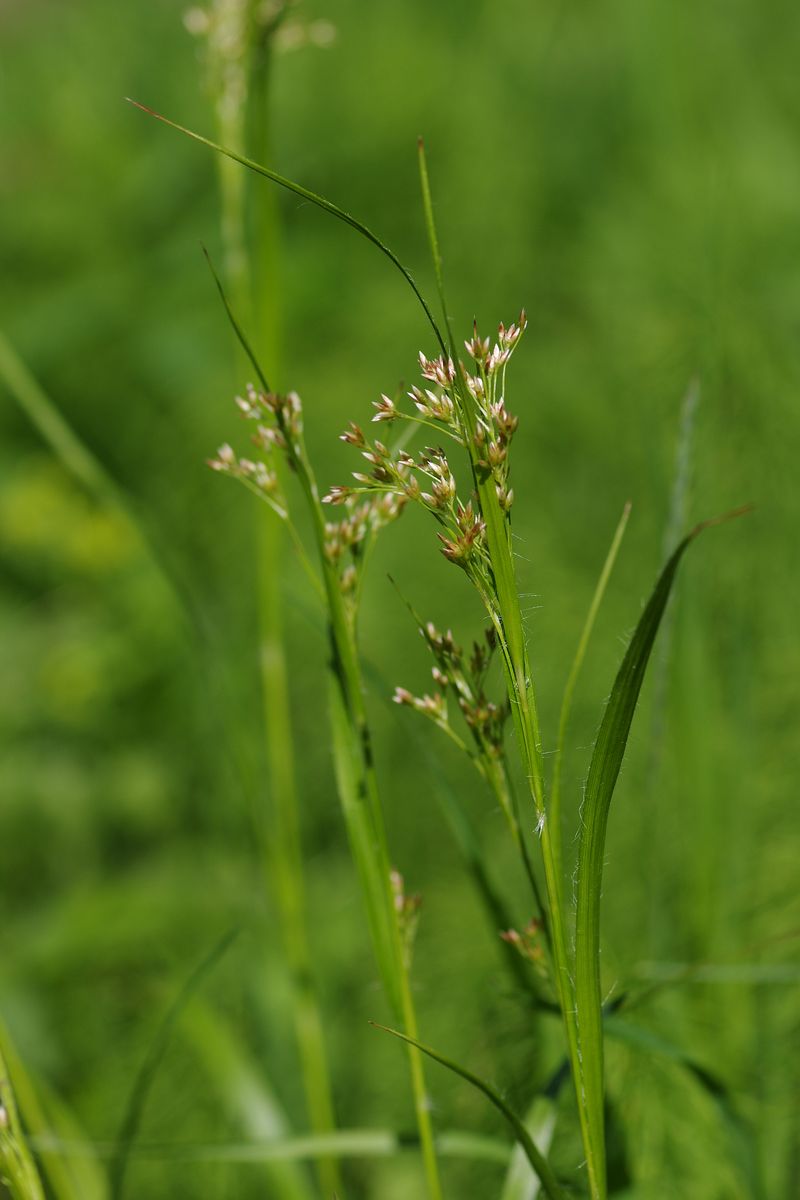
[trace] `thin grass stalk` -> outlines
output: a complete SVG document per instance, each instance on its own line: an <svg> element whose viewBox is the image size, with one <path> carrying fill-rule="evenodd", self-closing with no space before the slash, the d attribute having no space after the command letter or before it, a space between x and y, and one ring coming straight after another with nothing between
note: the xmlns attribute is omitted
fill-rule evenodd
<svg viewBox="0 0 800 1200"><path fill-rule="evenodd" d="M279 406L275 413L278 431L282 436L290 466L299 485L311 519L312 532L322 573L328 621L329 659L329 689L333 751L337 783L351 845L365 899L372 940L387 997L415 1041L417 1022L401 924L391 880L391 867L364 697L364 685L356 640L355 618L349 619L338 574L326 550L326 529L318 486L300 431L290 429L285 407ZM442 1193L421 1055L409 1041L409 1060L414 1104L430 1200L441 1200ZM271 387L251 346L217 280L228 317L266 395Z"/></svg>
<svg viewBox="0 0 800 1200"><path fill-rule="evenodd" d="M669 680L674 658L675 608L677 597L673 595L665 613L652 669L653 676L649 759L647 773L647 834L644 849L648 859L643 872L649 880L649 901L650 913L648 945L660 948L664 945L665 922L669 908L665 903L662 868L659 850L661 842L661 807L658 788L667 731L667 707ZM673 464L669 509L662 542L662 559L666 561L688 523L689 504L692 481L696 416L701 397L700 381L695 378L690 381L682 401Z"/></svg>
<svg viewBox="0 0 800 1200"><path fill-rule="evenodd" d="M334 1155L338 1158L394 1158L417 1150L417 1140L406 1131L371 1128L337 1129L328 1135L281 1136L250 1143L185 1143L139 1142L133 1151L133 1157L140 1161L154 1162L227 1164L294 1163ZM444 1130L436 1136L436 1150L441 1157L490 1162L502 1167L507 1166L514 1144L501 1139L460 1130ZM49 1135L38 1135L28 1140L35 1153L52 1152L71 1160L88 1158L99 1160L108 1159L115 1151L115 1143L66 1139Z"/></svg>
<svg viewBox="0 0 800 1200"><path fill-rule="evenodd" d="M331 1133L336 1125L330 1071L314 977L307 921L307 904L283 620L283 602L280 583L286 536L282 522L259 518L256 533L260 674L269 787L273 819L265 843L265 869L279 908L283 940L291 975L292 1015L311 1130L319 1134ZM260 5L253 0L216 0L210 40L212 79L220 140L243 151L249 141L260 159L271 158L269 110L271 70L270 40L283 9L279 8L268 26L259 19ZM248 239L248 177L231 158L217 157L221 205L221 227L225 272L237 308L255 329L258 346L276 370L279 361L281 320L276 279L280 255L279 215L274 193L260 194L252 217L252 238ZM326 1196L343 1190L336 1157L322 1156L315 1163L321 1189Z"/></svg>
<svg viewBox="0 0 800 1200"><path fill-rule="evenodd" d="M498 635L517 739L537 820L544 871L556 987L566 1035L592 1200L604 1200L603 1148L597 1146L598 1133L602 1141L602 1130L592 1129L583 1090L580 1047L575 1012L575 996L559 873L546 812L541 739L534 683L529 659L516 580L509 522L500 507L493 480L485 477L478 466L475 442L476 420L474 404L460 370L455 381L477 496L486 527L486 537L496 596L490 599L489 612ZM439 295L447 329L449 354L455 364L459 361L448 313L424 148L420 140L419 158L424 208Z"/></svg>
<svg viewBox="0 0 800 1200"><path fill-rule="evenodd" d="M366 801L371 845L357 859L369 862L367 884L371 898L373 938L384 966L384 980L390 1000L410 1038L418 1040L418 1024L400 923L391 884L391 866L364 699L364 688L354 631L346 615L339 579L324 552L324 524L317 486L307 465L300 473L314 519L314 529L323 570L330 623L331 661L329 690L334 730L334 752L340 786L349 803ZM414 1104L429 1198L441 1200L442 1193L422 1058L416 1046L409 1042L408 1054ZM355 827L364 832L362 821Z"/></svg>
<svg viewBox="0 0 800 1200"><path fill-rule="evenodd" d="M594 592L565 687L560 713L553 773L551 784L548 816L551 827L551 839L558 880L563 881L561 810L561 784L566 736L575 688L594 626L618 553L627 525L631 507L629 501L624 507Z"/></svg>

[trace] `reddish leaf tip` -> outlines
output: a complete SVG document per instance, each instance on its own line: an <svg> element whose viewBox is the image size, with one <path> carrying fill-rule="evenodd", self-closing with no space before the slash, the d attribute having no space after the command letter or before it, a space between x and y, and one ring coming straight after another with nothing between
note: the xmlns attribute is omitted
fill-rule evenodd
<svg viewBox="0 0 800 1200"><path fill-rule="evenodd" d="M706 529L712 527L714 527L748 514L754 511L755 505L752 501L715 517L703 521L697 524L690 532L689 537L693 538Z"/></svg>
<svg viewBox="0 0 800 1200"><path fill-rule="evenodd" d="M144 112L160 120L164 121L165 119L161 114L144 104L130 97L124 97L125 101Z"/></svg>

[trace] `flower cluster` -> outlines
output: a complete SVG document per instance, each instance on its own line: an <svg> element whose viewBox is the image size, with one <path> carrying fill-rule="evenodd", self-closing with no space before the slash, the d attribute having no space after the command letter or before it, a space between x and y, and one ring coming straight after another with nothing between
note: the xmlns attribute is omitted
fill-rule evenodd
<svg viewBox="0 0 800 1200"><path fill-rule="evenodd" d="M542 926L539 919L533 918L524 929L520 932L513 928L501 932L500 937L509 944L515 947L521 956L538 968L542 969L545 962L545 955L540 936Z"/></svg>
<svg viewBox="0 0 800 1200"><path fill-rule="evenodd" d="M403 949L407 967L410 967L414 941L418 925L422 898L418 893L406 894L404 878L397 870L393 869L390 874L390 881L394 905L397 915Z"/></svg>
<svg viewBox="0 0 800 1200"><path fill-rule="evenodd" d="M271 496L278 488L278 479L272 463L272 456L275 451L282 453L292 469L296 470L302 451L302 406L298 393L292 392L285 395L258 390L248 382L245 397L237 396L234 401L244 417L258 422L252 441L269 460L257 462L237 457L231 447L225 443L218 451L216 458L209 460L209 466L213 469L245 480Z"/></svg>
<svg viewBox="0 0 800 1200"><path fill-rule="evenodd" d="M501 508L507 513L513 502L513 490L509 485L509 446L519 421L507 411L504 396L505 367L526 326L524 311L516 324L499 326L497 341L491 346L489 338L481 339L475 326L472 339L464 343L473 363L469 369L443 355L430 360L420 351L419 364L425 387L414 386L406 393L414 408L409 413L384 393L375 404L374 422L408 421L436 431L464 447L467 443L467 426L473 429L473 461L477 471L493 478ZM361 494L383 493L420 504L433 514L443 529L439 534L444 556L470 573L485 576L488 570L484 520L473 498L461 501L447 454L442 445L428 445L415 456L403 449L393 452L380 440L369 441L361 427L352 421L340 438L360 451L370 470L352 473L357 486L333 486L322 500L330 505L342 504ZM472 420L466 422L463 404L472 404Z"/></svg>
<svg viewBox="0 0 800 1200"><path fill-rule="evenodd" d="M354 591L358 578L358 570L370 541L381 529L399 516L406 502L405 497L388 493L359 503L356 497L351 497L345 502L346 513L339 522L326 522L324 528L324 551L326 559L337 568L343 590L347 593Z"/></svg>
<svg viewBox="0 0 800 1200"><path fill-rule="evenodd" d="M439 690L432 695L414 696L407 689L398 687L394 695L395 702L412 708L430 719L447 732L451 732L447 703L448 692L453 696L473 739L479 758L497 759L503 755L505 726L510 714L509 703L495 704L486 697L486 678L497 644L494 629L488 629L483 640L474 642L470 655L466 656L449 631L442 633L430 621L420 630L435 660L431 675Z"/></svg>
<svg viewBox="0 0 800 1200"><path fill-rule="evenodd" d="M208 460L208 465L211 469L238 479L261 494L281 516L286 516L286 509L277 474L266 462L237 456L230 444L225 443L219 447L216 457Z"/></svg>
<svg viewBox="0 0 800 1200"><path fill-rule="evenodd" d="M481 338L474 324L472 339L465 342L465 347L473 362L473 373L465 372L466 385L477 409L477 420L474 435L474 446L478 468L493 477L500 506L506 513L510 510L514 497L513 489L509 487L509 446L518 426L518 418L508 412L505 402L505 372L507 364L527 325L526 315L523 309L516 323L507 328L501 323L498 329L498 340L490 348L490 339Z"/></svg>
<svg viewBox="0 0 800 1200"><path fill-rule="evenodd" d="M236 396L236 404L243 418L257 422L252 440L262 455L258 460L237 456L230 444L223 444L208 464L212 469L238 479L265 499L280 517L289 520L288 504L282 490L275 460L277 453L292 472L302 477L307 493L316 505L318 494L303 442L303 411L299 396L293 391L285 395L258 389L248 383L244 396ZM346 510L340 522L324 522L321 550L327 563L336 569L343 590L346 594L355 592L359 566L370 542L380 529L399 515L408 498L402 493L387 491L362 500L352 491L340 499Z"/></svg>

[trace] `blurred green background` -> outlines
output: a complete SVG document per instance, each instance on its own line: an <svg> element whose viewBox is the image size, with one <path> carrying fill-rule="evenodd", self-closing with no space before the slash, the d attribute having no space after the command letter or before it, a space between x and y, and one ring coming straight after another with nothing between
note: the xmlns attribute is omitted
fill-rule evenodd
<svg viewBox="0 0 800 1200"><path fill-rule="evenodd" d="M531 323L510 375L509 404L521 421L515 452L515 526L547 747L553 747L561 688L606 547L625 499L634 513L581 682L565 767L571 832L604 698L664 552L682 399L693 377L701 389L690 450L689 522L753 500L754 515L708 535L687 561L655 674L641 704L612 813L604 894L604 966L609 989L655 983L687 963L702 968L640 1006L638 1025L682 1048L729 1087L736 1118L670 1056L612 1043L608 1053L617 1193L640 1199L794 1197L800 1164L800 992L798 988L797 627L800 416L800 17L789 0L650 0L366 3L305 0L291 20L333 22L336 40L276 54L272 95L273 165L366 219L433 290L418 196L414 139L425 134L453 316L466 335L474 315L486 332L525 306ZM246 1101L236 1065L277 1096L292 1130L306 1129L276 912L264 892L252 815L267 806L256 654L254 538L267 511L205 469L207 454L240 431L230 399L244 383L199 241L220 257L219 198L214 156L122 103L128 94L209 135L215 127L199 48L176 0L0 0L0 328L135 509L147 539L69 475L0 381L0 1013L39 1087L57 1094L92 1141L114 1139L136 1071L173 995L226 928L242 932L201 990L196 1015L177 1027L145 1111L142 1140L163 1143L243 1142L259 1132L257 1100ZM461 791L522 924L528 904L501 818L448 747L385 702L394 685L427 686L426 653L386 577L389 570L421 613L469 641L481 616L460 575L437 553L430 528L411 513L383 537L366 590L362 628L393 859L425 902L414 962L423 1037L496 1080L522 1108L559 1060L557 1025L531 1021L507 979L436 799L444 779ZM323 621L291 555L282 570L314 944L341 1125L409 1129L412 1121L402 1052L366 1022L386 1018L335 795L326 730ZM353 458L335 434L414 372L417 349L433 350L419 310L391 267L349 231L299 200L281 194L282 267L274 286L284 331L278 383L304 396L310 449L324 484L344 482ZM173 1163L164 1157L132 1164L128 1191L151 1197L270 1197L275 1180L259 1165ZM498 1118L463 1084L430 1068L437 1125L505 1135ZM421 1194L416 1160L350 1164L348 1194L392 1200ZM449 1196L497 1196L502 1168L451 1160L444 1169ZM572 1166L579 1154L568 1115L556 1128L555 1161ZM198 1032L213 1012L220 1044Z"/></svg>

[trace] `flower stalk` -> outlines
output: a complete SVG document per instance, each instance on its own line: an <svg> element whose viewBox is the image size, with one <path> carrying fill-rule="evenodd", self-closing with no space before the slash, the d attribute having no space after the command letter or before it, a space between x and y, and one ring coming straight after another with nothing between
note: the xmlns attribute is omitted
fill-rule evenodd
<svg viewBox="0 0 800 1200"><path fill-rule="evenodd" d="M236 400L243 417L256 421L254 441L263 455L259 462L238 458L229 446L223 446L209 465L215 470L243 480L280 516L289 521L289 507L272 464L276 455L282 455L303 497L310 519L327 614L329 651L329 698L336 779L352 850L365 900L373 947L388 1000L410 1038L417 1040L418 1027L409 971L410 966L405 903L398 904L395 877L391 864L373 754L357 645L357 622L361 569L378 532L401 512L406 500L383 489L363 504L353 494L335 498L347 510L340 522L327 521L315 477L304 443L302 406L296 392L283 396L272 392L253 355L262 388L248 387L247 396ZM441 1200L441 1189L421 1053L411 1042L408 1051L414 1104L430 1200ZM374 452L374 469L379 471L384 447ZM360 446L363 435L351 430L347 438Z"/></svg>
<svg viewBox="0 0 800 1200"><path fill-rule="evenodd" d="M272 828L264 834L264 814L256 813L256 822L264 847L264 870L278 909L292 988L291 1009L310 1126L314 1133L328 1135L336 1129L331 1079L307 923L307 902L284 633L280 567L287 535L281 521L259 520L255 531L258 590L259 662ZM270 158L270 93L273 39L286 15L287 4L280 0L268 8L256 0L214 0L208 10L192 9L186 23L205 39L210 92L220 138L241 150L250 142L261 157ZM275 280L279 269L280 245L278 206L274 195L261 196L252 221L248 222L249 180L230 159L218 159L224 273L236 306L257 330L258 343L273 364L279 360L281 317ZM343 1190L337 1158L325 1154L315 1163L319 1184L325 1196ZM243 469L241 479L266 500L279 490L278 475L267 479L261 466L251 475ZM288 529L297 542L293 526Z"/></svg>

